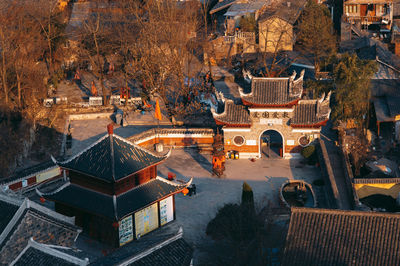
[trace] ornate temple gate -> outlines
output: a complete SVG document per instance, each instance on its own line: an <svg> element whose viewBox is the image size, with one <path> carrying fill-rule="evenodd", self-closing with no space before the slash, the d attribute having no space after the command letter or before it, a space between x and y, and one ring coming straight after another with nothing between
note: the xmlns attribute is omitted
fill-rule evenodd
<svg viewBox="0 0 400 266"><path fill-rule="evenodd" d="M330 102L330 92L325 98L325 95L318 99L310 100L303 100L303 80L304 70L296 80L296 72L291 77L281 78L255 78L251 77L251 93L244 93L242 88L238 87L241 98L243 104L236 104L231 100L224 100L224 110L221 114L212 109L213 116L217 124L223 126L225 151L238 151L241 158L260 158L262 155L262 137L264 132L275 131L279 133L282 139L282 151L277 153L284 158L290 158L300 156L301 149L311 143L319 136L321 127L326 124L329 118L331 110L329 106Z"/></svg>

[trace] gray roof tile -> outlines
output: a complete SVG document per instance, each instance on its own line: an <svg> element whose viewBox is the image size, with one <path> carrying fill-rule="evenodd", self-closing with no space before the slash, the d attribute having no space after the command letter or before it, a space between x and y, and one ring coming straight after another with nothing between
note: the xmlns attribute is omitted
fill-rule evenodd
<svg viewBox="0 0 400 266"><path fill-rule="evenodd" d="M149 205L154 202L167 196L181 191L187 184L177 185L170 184L168 181L162 181L160 177L156 178L116 197L116 209L114 208L113 197L108 195L84 188L77 185L68 183L60 190L54 193L48 194L44 194L45 197L53 201L59 202L88 212L106 217L112 220L123 218L125 216ZM117 217L114 216L116 212Z"/></svg>
<svg viewBox="0 0 400 266"><path fill-rule="evenodd" d="M106 135L83 151L64 162L58 162L57 164L64 168L73 170L85 174L110 182L116 181L150 166L159 163L168 157L166 156L159 156L116 135Z"/></svg>
<svg viewBox="0 0 400 266"><path fill-rule="evenodd" d="M5 233L4 237L0 243L0 264L10 264L26 246L30 237L34 238L37 242L56 245L67 246L72 246L76 238L80 232L79 228L72 224L71 218L61 215L26 199L21 205L15 215L13 220L10 221L10 226Z"/></svg>
<svg viewBox="0 0 400 266"><path fill-rule="evenodd" d="M249 126L251 125L251 121L250 117L249 112L243 105L237 105L231 100L226 100L225 103L224 112L220 114L217 114L214 110L212 111L214 118L214 119L218 120L223 123L229 124L240 125L245 125Z"/></svg>
<svg viewBox="0 0 400 266"><path fill-rule="evenodd" d="M222 0L224 1L220 1L216 4L214 6L210 11L209 13L212 14L217 12L232 5L236 0Z"/></svg>
<svg viewBox="0 0 400 266"><path fill-rule="evenodd" d="M193 250L182 237L170 243L158 249L146 256L128 265L137 266L189 266L191 262Z"/></svg>
<svg viewBox="0 0 400 266"><path fill-rule="evenodd" d="M298 0L294 1L290 1L290 5L289 3L288 5L289 1L272 1L273 4L271 6L267 7L266 11L260 16L259 21L263 21L267 20L272 17L277 17L282 19L286 21L291 24L295 23L299 17L307 2L307 0Z"/></svg>
<svg viewBox="0 0 400 266"><path fill-rule="evenodd" d="M0 200L0 235L6 227L14 216L17 211L19 208L19 206L2 200Z"/></svg>
<svg viewBox="0 0 400 266"><path fill-rule="evenodd" d="M33 266L55 265L60 266L73 266L77 265L77 264L70 262L62 258L57 257L44 252L39 250L32 247L29 247L14 265L17 266L28 266L26 265Z"/></svg>
<svg viewBox="0 0 400 266"><path fill-rule="evenodd" d="M372 265L399 265L400 257L400 215L396 214L354 211L332 210L300 208L292 208L292 213L283 256L282 265Z"/></svg>
<svg viewBox="0 0 400 266"><path fill-rule="evenodd" d="M304 125L302 126L317 124L328 120L330 115L331 110L329 106L330 102L330 92L324 100L324 94L321 99L315 100L300 100L296 106L294 110L293 117L290 122L291 126L298 125Z"/></svg>
<svg viewBox="0 0 400 266"><path fill-rule="evenodd" d="M244 90L240 89L239 90L242 100L248 102L252 105L267 106L274 106L285 105L293 102L300 99L302 95L303 89L303 83L304 71L302 71L300 77L295 81L296 71L291 77L283 78L252 78L251 87L251 92L247 94L242 91Z"/></svg>

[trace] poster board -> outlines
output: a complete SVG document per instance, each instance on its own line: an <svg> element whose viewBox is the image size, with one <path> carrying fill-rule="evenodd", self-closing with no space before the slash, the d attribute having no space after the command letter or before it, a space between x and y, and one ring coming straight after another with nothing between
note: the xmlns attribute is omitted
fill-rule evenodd
<svg viewBox="0 0 400 266"><path fill-rule="evenodd" d="M142 210L135 213L135 228L136 238L140 238L140 236L142 236L155 229L158 228L158 210L157 203L155 203L150 206Z"/></svg>
<svg viewBox="0 0 400 266"><path fill-rule="evenodd" d="M132 215L129 215L129 216L119 221L119 242L120 246L122 246L127 243L133 240L133 226Z"/></svg>
<svg viewBox="0 0 400 266"><path fill-rule="evenodd" d="M160 208L160 222L161 226L165 225L166 224L174 219L173 204L173 196L171 196L161 201L159 206Z"/></svg>
<svg viewBox="0 0 400 266"><path fill-rule="evenodd" d="M59 175L61 174L61 169L58 167L56 167L49 170L36 175L36 182L39 183L40 183L46 180Z"/></svg>

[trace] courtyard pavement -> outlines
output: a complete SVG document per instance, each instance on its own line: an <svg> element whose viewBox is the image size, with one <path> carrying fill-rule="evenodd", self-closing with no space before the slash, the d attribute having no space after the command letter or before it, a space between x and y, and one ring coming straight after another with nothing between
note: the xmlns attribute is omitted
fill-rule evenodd
<svg viewBox="0 0 400 266"><path fill-rule="evenodd" d="M195 248L194 259L195 265L203 257L202 248L210 243L211 239L207 237L205 233L208 222L215 216L219 208L228 203L240 203L243 182L245 181L253 188L256 209L260 210L267 206L274 208L280 208L279 189L286 180L301 179L311 184L316 180L321 179L320 168L304 165L300 159L287 160L274 157L270 159L263 157L253 162L247 159L231 160L226 161L226 170L222 178L212 176L211 153L198 153L196 149L173 149L171 155L165 162L158 166L158 175L166 178L169 172L176 173L177 179L186 181L193 177L193 182L197 188L197 194L192 196L176 195L175 207L176 211L176 221L167 227L177 228L182 226L184 233L184 238ZM72 135L73 141L70 155L78 152L97 140L106 133L106 125L111 121L105 118L92 120L75 120L71 122ZM154 125L117 127L113 131L124 138L141 132L155 126ZM324 187L313 186L320 207L327 207L324 203L326 200Z"/></svg>
<svg viewBox="0 0 400 266"><path fill-rule="evenodd" d="M192 149L175 149L167 160L162 164L158 166L158 175L162 177L167 177L169 172L173 172L177 175L177 179L186 180L193 176L193 182L197 188L197 194L193 196L183 196L183 194L178 194L175 201L176 213L176 223L183 227L185 239L194 246L195 250L194 260L196 266L196 262L201 256L201 247L207 244L211 240L205 235L207 223L214 218L219 208L228 203L240 203L241 199L242 184L245 181L251 186L253 190L256 209L260 210L264 207L268 205L274 208L279 207L279 188L286 180L299 179L304 180L312 185L313 180L321 179L320 168L305 166L297 159L288 160L282 159L269 159L264 157L254 162L247 159L233 160L227 160L226 165L226 170L222 179L211 175L211 154L200 154ZM324 192L320 186L316 192L318 200L324 201Z"/></svg>

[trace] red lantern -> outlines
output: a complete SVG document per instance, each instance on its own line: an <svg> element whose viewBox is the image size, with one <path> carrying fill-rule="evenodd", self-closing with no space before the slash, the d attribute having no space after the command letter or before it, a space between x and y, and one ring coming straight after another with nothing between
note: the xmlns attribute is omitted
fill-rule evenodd
<svg viewBox="0 0 400 266"><path fill-rule="evenodd" d="M43 203L45 202L45 198L44 197L40 197L40 202Z"/></svg>
<svg viewBox="0 0 400 266"><path fill-rule="evenodd" d="M112 225L115 229L119 228L119 223L118 222L114 222Z"/></svg>
<svg viewBox="0 0 400 266"><path fill-rule="evenodd" d="M182 193L186 196L189 192L190 191L186 188L185 187L182 191Z"/></svg>

